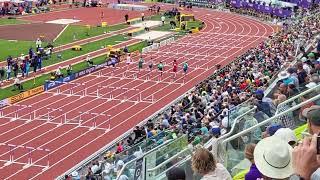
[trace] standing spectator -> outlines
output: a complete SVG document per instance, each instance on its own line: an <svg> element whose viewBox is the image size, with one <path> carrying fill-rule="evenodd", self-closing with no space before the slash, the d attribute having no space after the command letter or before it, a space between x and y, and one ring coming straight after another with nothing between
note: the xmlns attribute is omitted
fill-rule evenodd
<svg viewBox="0 0 320 180"><path fill-rule="evenodd" d="M7 66L11 66L12 64L12 56L8 56L7 61Z"/></svg>
<svg viewBox="0 0 320 180"><path fill-rule="evenodd" d="M34 54L33 50L34 49L30 48L28 53L29 55L29 59L32 59Z"/></svg>
<svg viewBox="0 0 320 180"><path fill-rule="evenodd" d="M25 69L26 77L28 77L30 68L30 64L29 60L26 60L25 65Z"/></svg>
<svg viewBox="0 0 320 180"><path fill-rule="evenodd" d="M125 22L129 23L128 22L129 18L129 15L127 14L125 14Z"/></svg>
<svg viewBox="0 0 320 180"><path fill-rule="evenodd" d="M200 148L195 151L195 152L192 157L192 169L197 173L203 176L202 180L232 180L231 176L225 167L221 164L216 162L215 158L211 152L204 148Z"/></svg>
<svg viewBox="0 0 320 180"><path fill-rule="evenodd" d="M245 176L245 180L255 180L259 178L262 178L262 174L260 172L257 168L255 164L254 158L253 153L254 155L254 150L256 145L254 144L248 144L245 149L245 158L247 158L251 163L250 169L248 173Z"/></svg>
<svg viewBox="0 0 320 180"><path fill-rule="evenodd" d="M22 61L20 65L20 69L22 74L23 79L25 75L25 61Z"/></svg>
<svg viewBox="0 0 320 180"><path fill-rule="evenodd" d="M16 77L18 76L18 72L19 68L17 61L15 61L12 66L13 66L12 71L13 69L14 77Z"/></svg>
<svg viewBox="0 0 320 180"><path fill-rule="evenodd" d="M9 67L8 65L6 70L7 72L7 81L8 79L8 82L11 77L11 69L12 71L11 66L10 64Z"/></svg>
<svg viewBox="0 0 320 180"><path fill-rule="evenodd" d="M163 15L161 16L162 26L164 26L165 22L165 16Z"/></svg>
<svg viewBox="0 0 320 180"><path fill-rule="evenodd" d="M145 15L142 11L141 16L141 20L144 21L145 17Z"/></svg>
<svg viewBox="0 0 320 180"><path fill-rule="evenodd" d="M5 71L4 67L1 67L0 70L0 81L1 85L2 83L5 78Z"/></svg>
<svg viewBox="0 0 320 180"><path fill-rule="evenodd" d="M32 61L33 72L36 73L37 69L37 65L38 67L37 62L37 58L39 57L35 56L34 56L32 60Z"/></svg>
<svg viewBox="0 0 320 180"><path fill-rule="evenodd" d="M42 71L42 58L39 54L37 57L37 65L39 70Z"/></svg>
<svg viewBox="0 0 320 180"><path fill-rule="evenodd" d="M38 51L38 49L42 47L42 42L40 38L37 38L36 43L37 50L36 51Z"/></svg>

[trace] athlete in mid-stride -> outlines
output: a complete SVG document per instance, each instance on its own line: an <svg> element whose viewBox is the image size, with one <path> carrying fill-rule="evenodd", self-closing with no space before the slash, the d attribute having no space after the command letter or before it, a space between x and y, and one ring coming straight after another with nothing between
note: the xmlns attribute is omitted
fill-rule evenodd
<svg viewBox="0 0 320 180"><path fill-rule="evenodd" d="M148 66L151 73L153 66L153 58L151 57L150 61Z"/></svg>
<svg viewBox="0 0 320 180"><path fill-rule="evenodd" d="M178 69L178 64L176 60L174 60L173 63L173 74L174 72L173 76L174 80L176 78L176 74Z"/></svg>
<svg viewBox="0 0 320 180"><path fill-rule="evenodd" d="M185 62L183 64L183 70L185 74L185 76L186 76L188 69L188 64L189 63Z"/></svg>
<svg viewBox="0 0 320 180"><path fill-rule="evenodd" d="M131 64L131 56L130 52L127 56L126 64L128 65Z"/></svg>
<svg viewBox="0 0 320 180"><path fill-rule="evenodd" d="M140 72L143 67L143 65L144 61L142 56L141 56L138 62L138 66L139 74Z"/></svg>
<svg viewBox="0 0 320 180"><path fill-rule="evenodd" d="M160 75L162 78L164 66L162 62L161 60L157 67L159 72L160 72Z"/></svg>

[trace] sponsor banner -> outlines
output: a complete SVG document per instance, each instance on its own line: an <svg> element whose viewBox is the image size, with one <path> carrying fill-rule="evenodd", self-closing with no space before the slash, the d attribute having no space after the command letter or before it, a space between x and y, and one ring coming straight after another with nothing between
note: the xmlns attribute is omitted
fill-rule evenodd
<svg viewBox="0 0 320 180"><path fill-rule="evenodd" d="M143 165L143 158L141 158L137 160L135 165L136 167L134 176L134 180L139 180L141 176Z"/></svg>
<svg viewBox="0 0 320 180"><path fill-rule="evenodd" d="M39 87L32 89L29 90L16 95L9 98L8 97L8 102L11 104L13 104L25 99L40 93L43 92L44 92L44 86L39 86Z"/></svg>
<svg viewBox="0 0 320 180"><path fill-rule="evenodd" d="M52 81L48 81L44 84L44 88L46 92L47 91L64 83L67 82L71 81L75 79L75 75L73 73L72 75L57 79L58 80Z"/></svg>
<svg viewBox="0 0 320 180"><path fill-rule="evenodd" d="M108 61L102 64L87 68L87 69L81 71L74 74L74 77L75 79L91 73L103 68L107 66L113 65L112 64L112 62L110 61ZM116 63L118 63L117 61Z"/></svg>
<svg viewBox="0 0 320 180"><path fill-rule="evenodd" d="M8 99L4 99L0 101L0 108L7 106L9 103Z"/></svg>

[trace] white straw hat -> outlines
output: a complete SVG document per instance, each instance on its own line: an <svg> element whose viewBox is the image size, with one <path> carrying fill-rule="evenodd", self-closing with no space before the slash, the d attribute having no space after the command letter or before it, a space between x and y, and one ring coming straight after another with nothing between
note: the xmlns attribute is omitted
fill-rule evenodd
<svg viewBox="0 0 320 180"><path fill-rule="evenodd" d="M297 143L297 139L295 135L294 131L289 128L282 128L278 129L275 133L274 136L278 137L283 140L289 143L289 142L293 142Z"/></svg>
<svg viewBox="0 0 320 180"><path fill-rule="evenodd" d="M282 80L287 78L291 75L286 71L281 71L278 75L279 80Z"/></svg>
<svg viewBox="0 0 320 180"><path fill-rule="evenodd" d="M282 179L287 178L293 174L294 173L292 165L292 148L289 144L278 137L274 136L272 136L261 140L256 146L254 152L254 158L256 166L261 173L265 176L269 177L270 178Z"/></svg>
<svg viewBox="0 0 320 180"><path fill-rule="evenodd" d="M77 177L78 176L78 172L77 171L73 171L75 172L72 172L71 176L73 177Z"/></svg>

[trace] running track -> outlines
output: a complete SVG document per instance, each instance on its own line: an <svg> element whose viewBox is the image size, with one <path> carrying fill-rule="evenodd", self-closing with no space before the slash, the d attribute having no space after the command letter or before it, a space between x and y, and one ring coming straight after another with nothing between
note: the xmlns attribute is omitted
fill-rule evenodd
<svg viewBox="0 0 320 180"><path fill-rule="evenodd" d="M231 14L195 8L194 14L207 24L201 33L186 36L175 42L156 51L144 55L145 63L143 71L137 73L137 63L129 65L122 63L116 69L106 68L87 76L78 79L73 82L26 100L16 105L4 108L3 113L5 117L0 118L0 174L3 179L52 179L62 174L84 159L129 130L137 124L147 118L161 108L165 106L213 73L215 69L214 65L218 64L225 65L249 49L256 46L274 32L273 27L256 21ZM166 63L164 75L159 81L160 74L155 70L151 72L147 70L147 65L152 57L155 64L161 61ZM172 80L171 65L174 58L178 61L180 70L176 78ZM190 71L185 78L181 72L181 65L184 61L188 61ZM25 146L36 149L31 149L33 162L31 166L23 168L24 164L28 162L29 151ZM50 165L48 169L43 169L47 162L47 154L43 149L50 149L49 157ZM14 151L14 163L4 166ZM18 108L18 120L10 121L14 115ZM84 114L80 116L81 112L97 113L99 115ZM16 145L10 152L8 144ZM97 127L93 131L89 129L94 126L94 121ZM29 104L31 108L21 107ZM47 121L48 111L51 118ZM134 57L134 61L138 61L138 57Z"/></svg>

